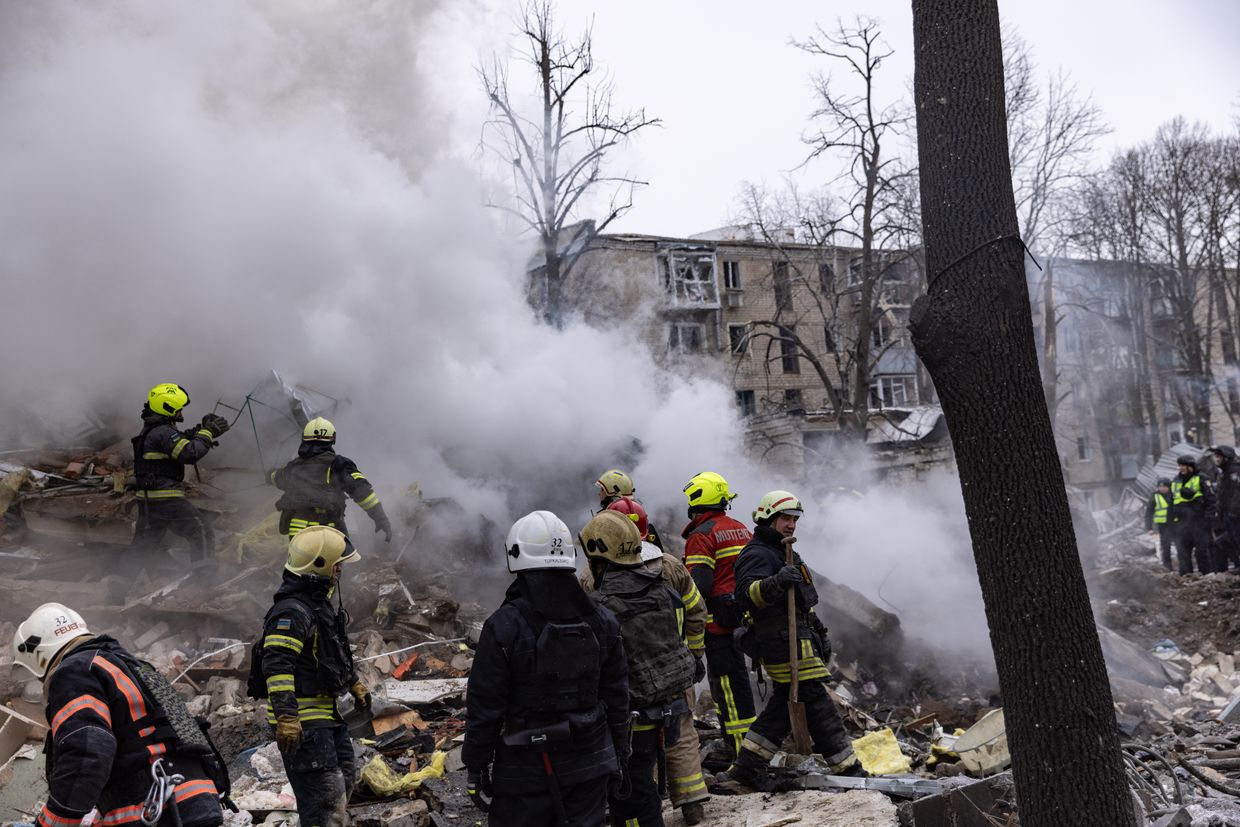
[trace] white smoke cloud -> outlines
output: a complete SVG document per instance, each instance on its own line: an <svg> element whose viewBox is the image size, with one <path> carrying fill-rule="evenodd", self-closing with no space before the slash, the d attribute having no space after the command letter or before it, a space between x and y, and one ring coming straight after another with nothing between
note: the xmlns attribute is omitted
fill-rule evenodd
<svg viewBox="0 0 1240 827"><path fill-rule="evenodd" d="M595 473L628 462L665 535L674 536L683 524L682 484L697 470L719 470L741 494L735 515L744 521L764 490L790 485L779 472L747 463L730 387L710 380L687 381L659 370L624 331L573 326L559 333L536 323L523 298L524 247L498 234L472 159L453 156L454 141L485 109L484 97L454 99L461 78L442 84L448 54L475 56L478 41L454 43L463 25L480 26L478 6L400 1L263 3L222 0L210 3L7 3L0 15L0 289L5 309L0 341L6 356L0 403L91 407L134 428L146 390L157 381L179 381L192 391L191 419L203 415L220 396L235 402L269 371L352 400L337 414L341 451L357 460L389 502L413 480L430 496L456 497L472 520L484 518L501 530L531 507L552 507L577 531L589 514ZM908 625L959 619L984 631L956 484L948 479L905 494L876 489L863 501L827 498L804 520L806 557L826 574L900 607ZM226 434L222 456L256 464L247 434ZM414 549L413 555L450 553L451 549Z"/></svg>

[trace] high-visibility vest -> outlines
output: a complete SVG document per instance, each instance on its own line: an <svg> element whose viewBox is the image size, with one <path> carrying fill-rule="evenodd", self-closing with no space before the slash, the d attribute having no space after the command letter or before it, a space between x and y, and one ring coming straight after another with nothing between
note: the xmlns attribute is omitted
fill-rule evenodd
<svg viewBox="0 0 1240 827"><path fill-rule="evenodd" d="M1183 482L1177 478L1172 482L1173 504L1177 506L1193 502L1201 497L1201 479L1199 475L1194 474L1187 482Z"/></svg>
<svg viewBox="0 0 1240 827"><path fill-rule="evenodd" d="M1167 523L1169 507L1169 502L1167 496L1157 491L1153 495L1154 506L1153 513L1153 524L1158 525Z"/></svg>

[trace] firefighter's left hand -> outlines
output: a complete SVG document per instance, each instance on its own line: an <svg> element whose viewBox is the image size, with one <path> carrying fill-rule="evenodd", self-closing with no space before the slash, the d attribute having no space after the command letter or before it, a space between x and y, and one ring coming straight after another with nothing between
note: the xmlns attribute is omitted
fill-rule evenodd
<svg viewBox="0 0 1240 827"><path fill-rule="evenodd" d="M695 685L706 677L707 671L704 657L695 655L694 677L693 679Z"/></svg>
<svg viewBox="0 0 1240 827"><path fill-rule="evenodd" d="M485 813L489 812L492 800L492 789L489 768L484 768L480 770L467 770L467 793L472 803L480 810Z"/></svg>
<svg viewBox="0 0 1240 827"><path fill-rule="evenodd" d="M381 513L375 516L375 533L382 532L385 536L385 542L391 543L393 535L392 526L390 520L385 513Z"/></svg>
<svg viewBox="0 0 1240 827"><path fill-rule="evenodd" d="M349 691L355 702L356 707L369 712L372 706L372 698L370 693L364 684L359 681L356 681L350 686Z"/></svg>

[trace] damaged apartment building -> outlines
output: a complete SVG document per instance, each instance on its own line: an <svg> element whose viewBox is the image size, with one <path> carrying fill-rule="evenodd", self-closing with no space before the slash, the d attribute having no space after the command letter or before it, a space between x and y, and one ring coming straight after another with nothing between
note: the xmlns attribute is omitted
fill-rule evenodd
<svg viewBox="0 0 1240 827"><path fill-rule="evenodd" d="M867 313L860 250L755 236L747 227L727 227L687 238L631 234L599 235L571 253L576 261L564 286L566 301L594 324L634 323L646 345L670 367L719 380L732 387L736 406L746 421L749 450L809 480L864 441L882 476L912 479L934 468L953 467L947 430L929 378L916 356L907 329L910 306L925 284L919 257L903 252L875 252ZM1232 442L1240 428L1240 395L1235 326L1220 323L1221 304L1206 291L1194 297L1176 296L1175 276L1149 265L1041 257L1041 269L1030 260L1027 266L1035 339L1064 475L1092 510L1115 504L1148 459L1177 443ZM864 437L847 427L856 407L852 390L860 377L867 388ZM867 327L866 371L857 372L861 326ZM1185 346L1186 339L1201 346L1195 358Z"/></svg>
<svg viewBox="0 0 1240 827"><path fill-rule="evenodd" d="M646 345L670 367L721 380L733 387L735 403L746 422L748 447L754 454L808 478L837 461L845 447L868 442L883 474L913 475L952 459L945 426L927 377L915 355L906 330L911 300L923 287L917 260L905 254L877 257L868 334L866 427L863 435L842 420L852 412L862 300L860 251L832 247L755 239L742 228L725 228L689 238L636 235L600 235L581 254L565 287L566 299L594 324L637 321Z"/></svg>

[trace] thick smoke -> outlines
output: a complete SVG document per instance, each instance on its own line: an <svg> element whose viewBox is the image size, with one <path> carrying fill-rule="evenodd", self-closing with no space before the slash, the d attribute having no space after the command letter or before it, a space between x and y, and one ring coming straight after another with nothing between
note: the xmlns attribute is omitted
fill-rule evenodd
<svg viewBox="0 0 1240 827"><path fill-rule="evenodd" d="M435 77L443 47L423 40L442 30L441 9L428 2L266 4L221 1L210 3L5 3L0 28L0 287L4 297L2 409L18 403L68 416L86 408L132 432L147 388L157 381L178 381L192 390L191 421L221 397L236 402L274 367L288 379L350 399L336 414L341 451L357 459L389 502L415 480L428 497L454 497L464 510L463 535L489 524L493 536L530 508L550 507L578 530L588 515L594 475L610 466L630 467L665 534L674 536L683 523L682 484L697 470L720 470L740 492L736 516L744 521L763 490L790 485L777 469L760 470L745 461L730 387L677 377L659 369L625 331L572 326L560 333L536 323L523 298L525 247L498 235L472 161L453 158L444 135L454 128ZM908 492L872 488L862 502L826 497L806 515L806 556L826 574L890 602L915 623L959 618L981 630L980 612L960 612L962 603L980 605L954 479ZM247 434L226 434L221 461L258 468ZM480 95L454 104L466 110L486 106ZM417 548L413 555L452 554L452 548Z"/></svg>

